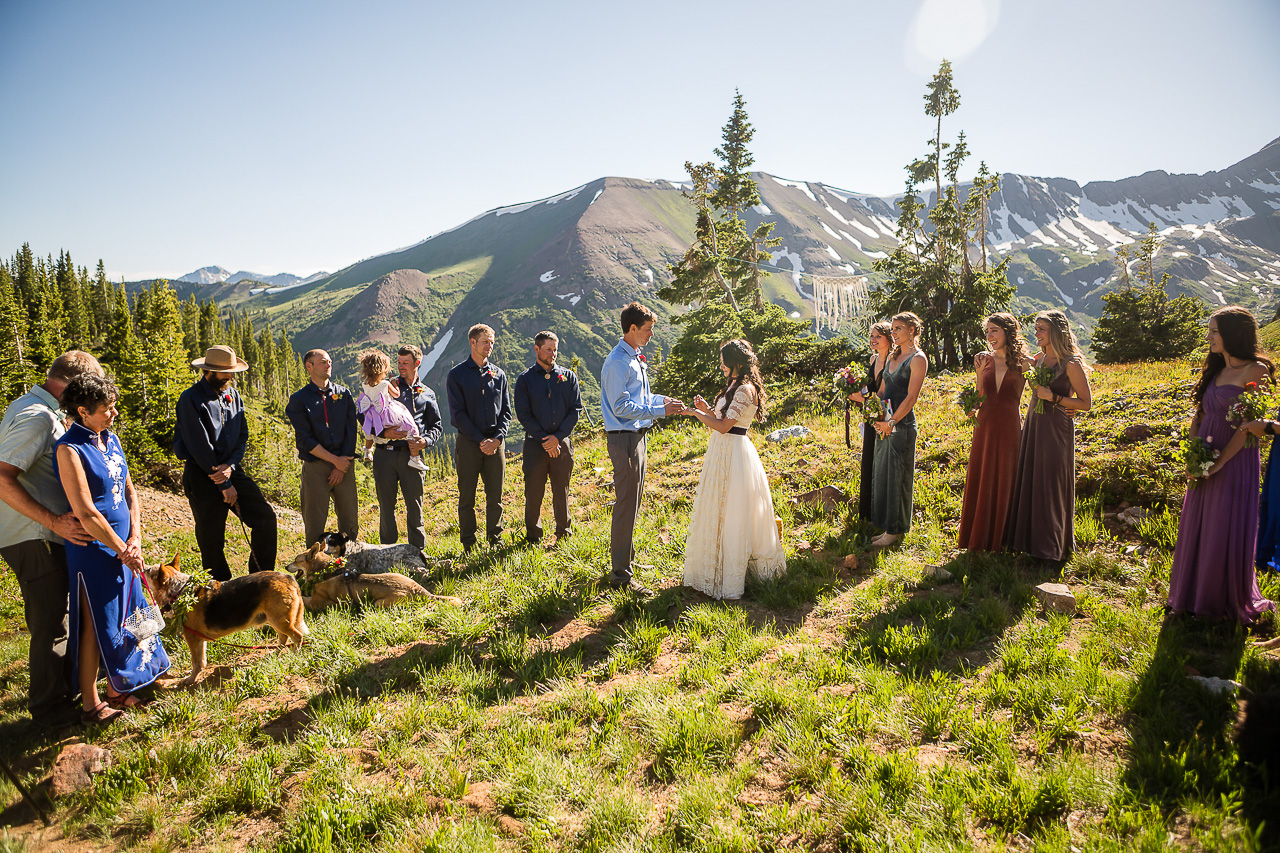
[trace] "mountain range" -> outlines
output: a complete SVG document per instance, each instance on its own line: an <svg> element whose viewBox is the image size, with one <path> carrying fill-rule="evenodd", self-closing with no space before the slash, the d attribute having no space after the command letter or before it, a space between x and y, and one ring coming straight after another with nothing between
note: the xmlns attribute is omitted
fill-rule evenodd
<svg viewBox="0 0 1280 853"><path fill-rule="evenodd" d="M337 272L309 277L252 275L210 266L173 281L180 293L266 311L276 326L288 329L299 349L321 346L333 353L340 375L352 375L356 353L370 345L390 350L406 341L424 349L423 378L439 386L447 369L467 356L466 331L473 323L487 322L498 332L494 360L514 373L528 361L532 335L546 327L560 334L562 359L581 358L583 383L593 388L602 361L618 338L617 312L628 300L641 299L665 317L678 310L655 296L693 237L694 215L680 181L604 177L548 198L491 210L416 244L366 259ZM1025 313L1051 307L1066 310L1086 344L1103 307L1102 297L1121 282L1113 249L1141 237L1151 221L1162 231L1155 272L1170 272L1169 292L1191 294L1210 305L1243 304L1269 320L1280 288L1280 143L1280 138L1224 170L1195 176L1154 171L1122 180L1087 183L1006 173L989 208L988 251L1011 258L1008 278L1018 287L1014 308ZM749 227L768 219L782 242L773 253L773 269L762 278L766 299L799 318L814 318L814 295L828 301L835 290L849 295L856 308L878 276L871 264L894 248L898 199L754 172L763 202L746 214ZM658 340L665 350L679 332L660 322Z"/></svg>

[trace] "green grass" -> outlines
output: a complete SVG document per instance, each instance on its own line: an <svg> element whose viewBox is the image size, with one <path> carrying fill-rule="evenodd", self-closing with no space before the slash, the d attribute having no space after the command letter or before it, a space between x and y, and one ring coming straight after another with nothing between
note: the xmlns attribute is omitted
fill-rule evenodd
<svg viewBox="0 0 1280 853"><path fill-rule="evenodd" d="M103 849L318 850L736 850L1023 849L1052 850L1263 849L1277 844L1276 795L1238 762L1230 736L1236 701L1208 695L1184 677L1187 667L1265 690L1280 686L1280 667L1238 627L1163 616L1181 493L1162 439L1131 444L1117 439L1135 418L1160 429L1180 427L1189 415L1182 364L1099 368L1093 375L1097 410L1078 421L1077 553L1058 576L1019 556L958 553L954 543L971 426L951 401L963 376L930 378L921 402L916 522L902 545L843 570L843 555L863 551L873 531L848 513L792 507L789 497L830 482L856 494L858 461L843 445L843 418L815 409L796 417L815 431L810 438L759 447L786 530L788 573L750 585L741 603L715 602L680 586L685 533L706 438L691 422L676 422L652 434L648 491L637 543L649 600L601 587L607 564L611 472L601 437L584 429L576 448L573 538L552 551L519 547L520 465L507 466L507 545L462 557L456 537L456 487L445 477L428 489L427 553L452 561L431 571L430 587L463 598L463 608L418 601L388 611L341 607L308 619L312 640L298 652L272 653L213 646L210 665L228 665L219 683L165 692L149 710L83 736L112 750L113 762L89 791L52 804L68 835ZM58 746L25 722L25 639L16 584L7 572L0 585L0 752L29 784L47 776ZM1072 585L1081 608L1073 617L1043 614L1030 592L1037 583L1060 579ZM9 829L0 849L43 849L31 838L33 816L6 782ZM188 530L150 531L148 560L192 545ZM1137 527L1120 527L1110 517L1124 499L1151 510ZM281 560L302 549L298 523L282 521ZM362 468L362 530L375 530L376 514ZM188 668L187 650L169 645L177 673ZM231 530L232 563L243 562L245 546ZM945 584L925 577L935 564L954 575ZM1263 578L1264 592L1280 596L1280 579Z"/></svg>

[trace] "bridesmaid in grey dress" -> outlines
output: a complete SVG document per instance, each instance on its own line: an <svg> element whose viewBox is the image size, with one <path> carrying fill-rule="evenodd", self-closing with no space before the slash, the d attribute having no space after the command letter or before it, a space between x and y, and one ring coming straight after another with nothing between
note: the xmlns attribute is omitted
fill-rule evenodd
<svg viewBox="0 0 1280 853"><path fill-rule="evenodd" d="M873 425L877 434L874 458L872 509L869 520L885 530L871 542L873 547L888 547L910 529L913 501L914 461L917 433L914 408L928 370L928 360L918 346L923 321L913 313L904 311L891 319L891 335L894 345L882 375L880 395L886 402L890 417Z"/></svg>
<svg viewBox="0 0 1280 853"><path fill-rule="evenodd" d="M1041 349L1034 362L1035 366L1046 366L1054 372L1048 386L1031 386L1033 391L1020 441L1018 473L1005 533L1005 547L1051 562L1065 562L1071 555L1074 544L1075 484L1074 415L1091 408L1091 393L1085 363L1067 318L1061 311L1051 310L1037 314L1034 327L1036 340ZM1033 409L1038 399L1044 402L1044 411L1037 415Z"/></svg>

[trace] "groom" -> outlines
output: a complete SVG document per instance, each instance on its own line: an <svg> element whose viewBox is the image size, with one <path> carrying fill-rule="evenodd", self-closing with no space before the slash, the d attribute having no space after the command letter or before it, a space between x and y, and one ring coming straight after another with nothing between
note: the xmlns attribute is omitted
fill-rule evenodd
<svg viewBox="0 0 1280 853"><path fill-rule="evenodd" d="M622 338L603 364L601 379L603 420L607 435L607 447L614 471L615 502L612 513L611 538L611 571L606 580L611 587L629 586L635 592L648 593L632 575L634 527L638 519L646 466L646 434L656 418L681 412L684 406L679 400L651 394L646 359L641 350L652 338L656 314L638 302L632 302L621 311Z"/></svg>

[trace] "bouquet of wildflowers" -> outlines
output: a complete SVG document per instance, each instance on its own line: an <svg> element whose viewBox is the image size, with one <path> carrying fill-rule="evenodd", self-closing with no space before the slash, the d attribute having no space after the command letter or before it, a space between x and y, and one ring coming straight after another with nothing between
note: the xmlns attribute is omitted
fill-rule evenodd
<svg viewBox="0 0 1280 853"><path fill-rule="evenodd" d="M1186 470L1189 477L1193 478L1190 483L1190 488L1195 488L1198 480L1206 476L1208 471L1212 466L1220 454L1206 439L1196 436L1190 436L1180 442L1180 447L1186 466Z"/></svg>
<svg viewBox="0 0 1280 853"><path fill-rule="evenodd" d="M975 383L970 383L962 387L957 397L957 402L960 407L970 419L974 418L978 409L984 400L984 395L979 389Z"/></svg>
<svg viewBox="0 0 1280 853"><path fill-rule="evenodd" d="M872 425L887 418L887 409L884 402L877 393L871 392L866 397L863 406L863 419L867 424ZM884 436L878 436L880 439Z"/></svg>
<svg viewBox="0 0 1280 853"><path fill-rule="evenodd" d="M1043 386L1047 387L1054 377L1053 371L1042 364L1027 371L1023 374L1027 381L1033 388L1034 394L1034 386ZM1037 397L1034 413L1039 414L1044 413L1044 400Z"/></svg>
<svg viewBox="0 0 1280 853"><path fill-rule="evenodd" d="M1254 382L1250 382L1245 385L1244 389L1228 409L1228 417L1238 427L1243 423L1264 418L1275 404L1275 398L1269 389L1264 389ZM1246 447L1256 447L1259 439L1251 433L1246 436L1245 443Z"/></svg>
<svg viewBox="0 0 1280 853"><path fill-rule="evenodd" d="M866 378L858 368L852 365L842 368L833 375L833 387L840 394L845 397L854 392L858 391L864 386Z"/></svg>

